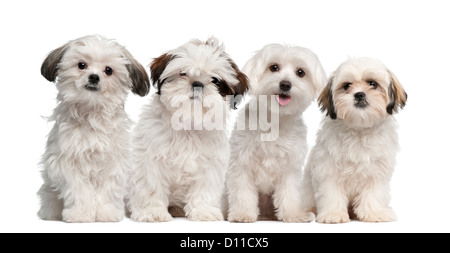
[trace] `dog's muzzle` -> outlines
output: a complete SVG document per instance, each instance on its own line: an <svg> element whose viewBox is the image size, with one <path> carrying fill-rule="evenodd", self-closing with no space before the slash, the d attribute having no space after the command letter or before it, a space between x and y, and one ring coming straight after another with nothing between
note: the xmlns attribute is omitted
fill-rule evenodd
<svg viewBox="0 0 450 253"><path fill-rule="evenodd" d="M358 92L354 94L355 102L355 107L360 108L365 108L368 104L367 100L365 99L366 95L364 92Z"/></svg>
<svg viewBox="0 0 450 253"><path fill-rule="evenodd" d="M99 90L99 86L98 83L100 80L99 76L95 74L91 74L89 77L89 81L84 87L88 90L93 91L97 91Z"/></svg>
<svg viewBox="0 0 450 253"><path fill-rule="evenodd" d="M203 90L204 84L200 82L196 81L192 83L193 89L193 97L192 95L191 99L197 99L201 98L201 97Z"/></svg>

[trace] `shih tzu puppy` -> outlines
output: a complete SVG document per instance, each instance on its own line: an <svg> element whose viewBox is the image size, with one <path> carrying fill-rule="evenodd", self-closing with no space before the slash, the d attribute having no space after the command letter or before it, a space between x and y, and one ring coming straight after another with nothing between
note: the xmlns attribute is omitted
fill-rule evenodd
<svg viewBox="0 0 450 253"><path fill-rule="evenodd" d="M118 222L124 217L124 199L130 172L131 137L129 131L130 121L124 109L124 104L129 90L143 97L149 92L150 82L145 70L124 47L112 40L95 35L73 40L52 51L44 61L41 67L41 73L48 81L55 82L58 91L57 98L58 103L50 119L55 124L49 134L45 152L42 158L43 169L42 174L44 182L38 193L42 205L37 215L43 220L62 220L66 222Z"/></svg>
<svg viewBox="0 0 450 253"><path fill-rule="evenodd" d="M311 103L315 100L326 83L326 74L317 56L308 49L296 46L287 46L276 44L271 44L265 46L252 57L244 66L243 71L248 77L250 82L250 89L248 93L249 102L238 114L236 126L230 138L231 153L229 170L227 174L227 188L229 204L228 220L234 222L254 222L258 220L276 219L286 222L307 222L312 221L314 217L313 213L303 212L300 207L300 191L299 184L302 174L302 169L307 152L307 130L302 118L302 114Z"/></svg>
<svg viewBox="0 0 450 253"><path fill-rule="evenodd" d="M397 218L389 205L390 198L389 189L389 182L395 166L395 158L398 147L398 139L396 129L396 123L393 114L405 106L407 95L395 76L380 61L369 58L352 58L341 64L329 79L328 84L319 97L319 104L326 115L317 134L316 144L310 154L306 168L302 188L305 210L317 212L316 221L322 223L337 223L348 222L354 214L360 221L377 222L393 221Z"/></svg>
<svg viewBox="0 0 450 253"><path fill-rule="evenodd" d="M150 103L145 107L135 128L133 142L135 167L129 205L132 220L144 222L169 221L174 216L186 216L189 220L204 221L212 221L223 220L223 194L225 175L229 158L229 147L225 123L227 108L236 106L237 100L233 97L240 96L246 92L248 83L247 78L240 70L224 50L224 46L213 37L204 42L195 39L154 59L150 66L152 83L157 89Z"/></svg>

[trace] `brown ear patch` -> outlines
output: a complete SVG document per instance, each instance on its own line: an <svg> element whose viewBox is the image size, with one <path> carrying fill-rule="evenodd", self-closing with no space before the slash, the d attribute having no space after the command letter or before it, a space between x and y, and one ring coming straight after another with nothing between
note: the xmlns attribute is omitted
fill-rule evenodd
<svg viewBox="0 0 450 253"><path fill-rule="evenodd" d="M389 87L389 95L390 101L386 109L389 114L393 114L394 112L398 112L398 108L400 107L402 109L406 104L407 98L407 94L394 74L388 70L388 72L391 78L391 81Z"/></svg>
<svg viewBox="0 0 450 253"><path fill-rule="evenodd" d="M127 56L130 62L131 63L126 66L129 73L129 76L132 82L132 92L139 95L140 96L144 96L148 94L150 90L150 81L147 72L146 72L144 67L131 56L131 54L127 53Z"/></svg>
<svg viewBox="0 0 450 253"><path fill-rule="evenodd" d="M230 102L230 107L233 109L237 109L237 105L241 102L243 95L248 91L249 87L249 81L246 75L240 71L237 65L228 57L228 61L236 73L236 79L239 80L237 84L231 86L227 84L227 89L221 89L219 86L219 91L222 96L232 95L234 96L232 100Z"/></svg>
<svg viewBox="0 0 450 253"><path fill-rule="evenodd" d="M165 80L160 80L160 77L171 60L173 60L176 56L177 55L168 54L166 53L153 60L150 66L151 75L151 79L153 84L153 86L157 88L157 94L161 95L161 87Z"/></svg>
<svg viewBox="0 0 450 253"><path fill-rule="evenodd" d="M236 78L238 79L238 83L237 84L233 86L233 94L229 94L232 95L243 95L248 91L249 87L249 82L247 77L244 73L240 71L237 65L230 59L227 60L230 62L232 68L235 70L236 74Z"/></svg>
<svg viewBox="0 0 450 253"><path fill-rule="evenodd" d="M62 58L69 47L69 43L66 43L66 44L50 52L49 54L43 62L41 66L41 74L49 81L54 82L56 79L57 73L58 75L59 68L58 64L59 64Z"/></svg>
<svg viewBox="0 0 450 253"><path fill-rule="evenodd" d="M334 79L334 75L332 75L329 79L327 84L326 86L322 91L318 99L318 103L322 112L326 112L326 116L330 115L329 116L333 119L336 119L337 117L333 99L332 90L332 84Z"/></svg>

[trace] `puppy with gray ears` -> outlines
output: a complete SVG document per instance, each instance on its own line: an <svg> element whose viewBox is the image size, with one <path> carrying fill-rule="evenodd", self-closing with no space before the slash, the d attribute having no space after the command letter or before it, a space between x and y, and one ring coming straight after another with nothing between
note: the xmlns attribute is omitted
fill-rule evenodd
<svg viewBox="0 0 450 253"><path fill-rule="evenodd" d="M301 210L300 190L299 185L302 175L302 170L308 148L306 140L306 134L307 130L301 115L316 98L326 83L326 74L317 56L311 50L301 47L270 44L258 51L244 66L243 71L250 79L249 101L245 108L238 113L236 127L232 133L230 141L231 149L230 165L227 175L227 189L229 204L228 220L234 222L254 222L260 219L280 220L286 222L308 222L314 219L313 214ZM243 130L238 124L246 125Z"/></svg>
<svg viewBox="0 0 450 253"><path fill-rule="evenodd" d="M124 104L129 91L144 97L149 92L150 82L145 70L126 49L115 41L95 35L73 40L52 51L43 62L40 73L49 81L55 82L58 91L57 98L58 103L50 119L55 124L49 134L45 152L42 158L42 175L44 182L38 193L42 204L37 215L44 220L62 220L66 222L118 222L124 217L124 200L131 167L130 160L131 150L130 121L124 109Z"/></svg>
<svg viewBox="0 0 450 253"><path fill-rule="evenodd" d="M360 221L377 222L392 221L396 219L394 212L389 205L390 198L389 189L389 182L395 166L395 158L398 148L398 139L396 129L396 121L392 115L405 105L408 96L395 76L384 64L377 60L369 58L352 58L341 64L329 79L328 84L319 97L319 104L327 116L322 120L321 127L317 134L316 143L309 156L302 185L303 200L303 209L317 212L316 221L322 223L339 223L351 221L349 213L356 215Z"/></svg>

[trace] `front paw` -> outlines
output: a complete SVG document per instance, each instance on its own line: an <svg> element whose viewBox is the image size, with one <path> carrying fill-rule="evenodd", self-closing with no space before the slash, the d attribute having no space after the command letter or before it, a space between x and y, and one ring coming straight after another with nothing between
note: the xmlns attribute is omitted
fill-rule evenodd
<svg viewBox="0 0 450 253"><path fill-rule="evenodd" d="M219 208L215 207L196 207L191 210L186 212L186 215L189 220L194 221L223 221L224 219L222 211Z"/></svg>
<svg viewBox="0 0 450 253"><path fill-rule="evenodd" d="M107 205L109 206L104 206L100 207L97 211L96 217L96 221L101 222L118 222L122 220L124 215L124 210L120 208L117 208L111 205Z"/></svg>
<svg viewBox="0 0 450 253"><path fill-rule="evenodd" d="M360 221L369 222L389 222L394 221L396 220L396 216L393 210L389 208L387 209L374 211L360 212L357 213L357 216Z"/></svg>
<svg viewBox="0 0 450 253"><path fill-rule="evenodd" d="M246 212L242 212L238 213L230 212L228 216L228 221L232 222L245 223L252 223L257 221L257 214L253 214Z"/></svg>
<svg viewBox="0 0 450 253"><path fill-rule="evenodd" d="M173 218L168 211L167 208L151 208L146 210L134 211L132 212L130 217L133 221L140 222L165 222L173 220Z"/></svg>
<svg viewBox="0 0 450 253"><path fill-rule="evenodd" d="M280 220L284 222L292 223L299 222L310 222L314 220L314 214L311 212L298 212L296 213L290 214L286 214L281 217L277 218Z"/></svg>
<svg viewBox="0 0 450 253"><path fill-rule="evenodd" d="M345 223L351 221L347 212L341 212L331 211L329 212L322 212L317 215L316 221L320 223L334 224L341 223Z"/></svg>
<svg viewBox="0 0 450 253"><path fill-rule="evenodd" d="M67 208L63 209L62 213L62 217L63 221L70 223L80 223L95 222L95 208L83 208L73 207L71 208Z"/></svg>

